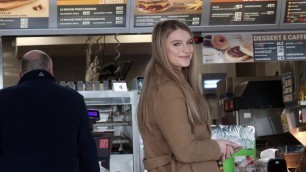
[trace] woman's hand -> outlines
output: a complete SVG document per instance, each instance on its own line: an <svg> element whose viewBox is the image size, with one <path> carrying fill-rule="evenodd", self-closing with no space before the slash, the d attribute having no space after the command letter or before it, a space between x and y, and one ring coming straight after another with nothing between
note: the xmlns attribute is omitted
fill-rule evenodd
<svg viewBox="0 0 306 172"><path fill-rule="evenodd" d="M235 143L230 141L225 140L221 140L219 139L217 140L216 140L219 145L220 150L221 152L220 159L223 160L228 159L226 158L232 157L230 156L234 153L234 149L232 148L236 148L240 146Z"/></svg>

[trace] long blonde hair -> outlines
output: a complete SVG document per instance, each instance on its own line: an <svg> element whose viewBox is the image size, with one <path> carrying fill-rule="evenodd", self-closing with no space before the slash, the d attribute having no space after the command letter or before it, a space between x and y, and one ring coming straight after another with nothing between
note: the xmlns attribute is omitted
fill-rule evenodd
<svg viewBox="0 0 306 172"><path fill-rule="evenodd" d="M195 52L193 53L193 57L189 66L184 68L180 71L170 64L167 57L166 48L166 41L169 35L174 31L181 29L188 32L193 37L192 33L188 26L181 22L176 20L166 20L158 23L155 27L152 34L152 56L146 68L144 75L144 81L142 91L140 97L138 108L138 125L141 132L145 126L150 130L149 120L150 116L149 117L150 112L149 105L152 104L153 99L154 108L157 108L155 99L156 100L158 96L160 85L164 80L169 79L176 83L183 93L185 97L186 101L187 113L191 125L200 124L204 122L209 123L209 117L207 109L207 105L204 100L201 94L199 87L197 78L195 72L196 71L195 67L196 65ZM158 74L158 70L162 72L162 74ZM158 111L154 109L154 114Z"/></svg>

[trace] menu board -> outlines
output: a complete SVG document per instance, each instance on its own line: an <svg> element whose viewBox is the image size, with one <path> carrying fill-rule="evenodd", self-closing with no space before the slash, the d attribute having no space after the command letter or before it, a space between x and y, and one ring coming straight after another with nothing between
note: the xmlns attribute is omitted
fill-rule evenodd
<svg viewBox="0 0 306 172"><path fill-rule="evenodd" d="M174 19L179 20L183 22L189 26L200 26L201 20L202 8L203 4L202 0L145 0L135 0L134 21L134 27L152 27L160 21L165 20Z"/></svg>
<svg viewBox="0 0 306 172"><path fill-rule="evenodd" d="M286 1L286 5L285 16L284 23L306 23L306 0L288 0Z"/></svg>
<svg viewBox="0 0 306 172"><path fill-rule="evenodd" d="M292 102L294 97L293 94L294 96L294 90L295 92L293 85L293 81L291 72L287 73L282 74L282 78L283 94L283 102L285 103Z"/></svg>
<svg viewBox="0 0 306 172"><path fill-rule="evenodd" d="M204 65L206 63L235 63L254 62L253 53L253 48L252 35L248 34L202 34L203 38L202 55Z"/></svg>
<svg viewBox="0 0 306 172"><path fill-rule="evenodd" d="M57 0L57 28L93 28L116 27L126 27L126 0L68 0L70 1L64 0Z"/></svg>
<svg viewBox="0 0 306 172"><path fill-rule="evenodd" d="M33 29L48 28L49 24L49 1L47 0L26 0L22 1L0 1L0 29Z"/></svg>
<svg viewBox="0 0 306 172"><path fill-rule="evenodd" d="M277 4L277 0L211 0L210 12L210 16L209 25L234 25L255 24L275 24L276 16Z"/></svg>
<svg viewBox="0 0 306 172"><path fill-rule="evenodd" d="M254 57L255 61L293 61L306 60L306 48L305 50L306 42L306 33L281 33L279 34L255 34L253 35Z"/></svg>

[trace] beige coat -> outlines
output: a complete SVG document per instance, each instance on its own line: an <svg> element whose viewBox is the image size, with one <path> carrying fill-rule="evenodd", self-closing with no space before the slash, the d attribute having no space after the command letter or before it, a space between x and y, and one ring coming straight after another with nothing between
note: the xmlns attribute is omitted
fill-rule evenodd
<svg viewBox="0 0 306 172"><path fill-rule="evenodd" d="M206 124L193 127L189 123L186 111L185 99L181 90L173 82L167 81L161 88L157 104L159 112L155 114L153 112L153 103L151 104L149 118L151 130L151 132L144 128L142 135L144 141L145 161L144 159L145 168L151 172L218 172L219 170L216 160L218 160L221 153L218 145L216 141L210 139L211 137L211 131L210 126Z"/></svg>
<svg viewBox="0 0 306 172"><path fill-rule="evenodd" d="M305 147L301 158L300 161L298 169L295 171L300 172L306 172L306 147Z"/></svg>

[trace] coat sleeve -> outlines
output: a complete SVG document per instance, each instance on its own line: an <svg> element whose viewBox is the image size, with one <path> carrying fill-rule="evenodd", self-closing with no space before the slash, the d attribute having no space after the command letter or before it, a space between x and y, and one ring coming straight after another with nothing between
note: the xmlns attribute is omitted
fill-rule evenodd
<svg viewBox="0 0 306 172"><path fill-rule="evenodd" d="M185 99L180 89L172 83L168 83L168 84L162 87L159 93L157 105L158 111L156 114L156 119L159 127L170 147L177 161L180 161L184 163L191 163L196 162L218 160L220 156L220 149L217 142L209 138L202 139L200 140L196 138L192 131L191 123L190 125L187 114ZM208 130L203 132L209 132Z"/></svg>
<svg viewBox="0 0 306 172"><path fill-rule="evenodd" d="M80 172L99 172L100 168L98 162L96 145L91 135L91 131L89 121L87 114L87 110L83 97L82 98L80 107L81 118L79 132L78 138L78 142L79 162Z"/></svg>
<svg viewBox="0 0 306 172"><path fill-rule="evenodd" d="M301 158L299 164L299 168L298 166L297 172L305 172L306 170L306 147L304 147L304 150Z"/></svg>

